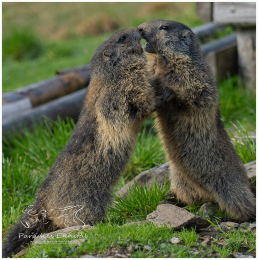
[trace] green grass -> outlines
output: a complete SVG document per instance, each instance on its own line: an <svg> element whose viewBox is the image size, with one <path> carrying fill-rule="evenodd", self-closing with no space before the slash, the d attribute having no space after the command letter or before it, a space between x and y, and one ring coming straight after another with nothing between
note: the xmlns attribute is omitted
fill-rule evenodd
<svg viewBox="0 0 258 260"><path fill-rule="evenodd" d="M243 163L245 163L256 160L256 141L252 140L249 135L247 130L238 122L238 124L234 126L236 131L234 133L230 132L230 136L234 142L234 145L237 152ZM238 137L239 139L236 138L236 134Z"/></svg>
<svg viewBox="0 0 258 260"><path fill-rule="evenodd" d="M33 246L26 256L29 257L61 257L67 255L73 257L84 253L91 254L98 254L106 252L110 247L117 248L123 248L131 243L128 236L135 236L132 244L138 249L131 255L135 257L162 257L166 256L181 257L202 257L207 253L198 242L199 237L194 230L186 230L176 233L168 229L160 229L150 224L140 225L137 235L133 233L136 228L117 228L120 224L128 221L145 219L147 214L153 211L161 200L165 197L169 188L169 183L161 187L155 183L150 188L136 186L129 191L130 196L125 199L121 199L115 196L115 201L108 210L107 218L105 223L97 225L96 231L92 231L92 239L87 240L83 246L59 245L54 247L50 244ZM4 142L3 149L3 215L2 219L3 227L3 234L17 221L25 207L32 204L35 197L36 190L46 175L47 172L67 141L75 124L72 120L67 119L66 122L59 120L55 122L48 121L43 127L43 124L35 127L34 131L25 131L25 136L14 139L10 142ZM137 168L141 160L138 158L145 158L145 154L157 153L156 161L157 165L152 162L146 163L145 159L142 159L146 168L140 168L145 171L148 167L157 166L164 159L160 140L153 131L146 132L145 127L138 137L137 146L142 148L134 150L133 159L128 166L131 170ZM223 257L229 256L235 250L242 250L241 243L245 241L245 248L252 253L255 249L254 240L254 234L249 232L249 235L239 242L240 236L237 232L221 238L231 241L232 246L229 248L224 248L215 243L211 248L218 256ZM247 141L241 145L236 146L237 152L249 161L255 159L255 146L249 146ZM183 242L179 245L170 245L168 235L179 237ZM116 187L116 191L125 184L125 179L130 179L130 173L126 171ZM185 207L191 212L196 213L202 204L195 204ZM239 136L244 136L249 140L243 127L240 127L236 130ZM141 236L142 232L150 232L149 228L151 228L150 238L147 240ZM104 233L110 228L110 224L114 230L114 236L111 240L109 233ZM101 240L96 241L96 233L98 229L102 230ZM142 247L147 244L151 246L153 250L147 251ZM156 145L148 145L156 138L158 140ZM251 149L250 153L243 152ZM161 234L156 238L156 233ZM147 125L151 124L147 121ZM224 216L222 212L220 216Z"/></svg>
<svg viewBox="0 0 258 260"><path fill-rule="evenodd" d="M152 125L147 133L147 127L145 126L142 131L138 136L137 141L133 154L130 159L129 163L126 168L125 175L130 180L141 172L145 170L149 169L162 164L166 162L164 150L159 148L162 146L161 139L157 137L155 130Z"/></svg>
<svg viewBox="0 0 258 260"><path fill-rule="evenodd" d="M195 12L195 3L3 3L3 55L2 78L2 88L3 92L7 92L53 77L58 70L81 66L89 63L94 52L103 40L116 31L125 28L135 26L147 21L157 19L170 19L183 22L190 27L194 27L202 23L198 18ZM41 10L48 10L47 15ZM19 15L17 18L17 11Z"/></svg>
<svg viewBox="0 0 258 260"><path fill-rule="evenodd" d="M115 203L109 208L108 219L113 222L123 223L127 220L141 220L146 219L147 215L152 212L156 210L158 203L165 198L164 203L166 200L166 196L170 189L170 182L166 181L161 187L154 179L154 184L149 187L145 186L140 186L134 181L134 187L129 187L128 192L128 197L122 198L114 195L114 199Z"/></svg>
<svg viewBox="0 0 258 260"><path fill-rule="evenodd" d="M219 82L218 81L219 99L221 115L222 120L226 127L227 128L232 128L232 124L237 124L238 120L244 126L246 130L250 131L255 130L256 122L256 99L255 94L249 91L243 86L238 86L238 76L235 76Z"/></svg>
<svg viewBox="0 0 258 260"><path fill-rule="evenodd" d="M81 237L86 239L79 245L68 244L73 238L52 238L49 243L33 245L24 257L28 258L39 257L51 257L55 258L68 257L78 257L85 254L105 257L106 255L114 250L120 250L123 254L127 254L129 245L135 250L129 255L134 258L142 257L146 258L153 257L197 258L217 256L222 258L229 257L234 253L239 252L247 254L254 253L256 245L255 237L255 232L248 230L244 232L240 229L232 229L227 232L221 233L216 237L211 237L211 246L205 246L200 244L201 239L194 229L189 230L185 229L181 231L175 231L165 226L159 227L152 223L146 223L127 225L122 226L115 223L109 222L105 223L96 224L95 228L80 233ZM171 244L171 238L177 237L182 241L178 244ZM74 231L74 235L80 234ZM145 246L149 246L148 250Z"/></svg>
<svg viewBox="0 0 258 260"><path fill-rule="evenodd" d="M86 241L79 245L80 246L68 245L68 243L59 244L57 249L50 244L45 244L33 246L29 252L24 257L43 257L43 252L46 257L67 257L65 256L74 257L84 254L99 254L107 252L112 248L118 249L126 251L130 244L134 247L134 252L130 255L134 258L143 257L169 257L174 254L178 257L197 257L189 250L196 237L189 239L186 234L182 236L182 245L172 245L170 242L171 238L178 235L179 233L172 230L164 226L164 227L157 228L153 223L146 223L139 225L126 225L122 227L117 224L111 223L105 224L97 224L95 229L89 230L83 233L86 235ZM149 250L144 248L145 245L149 245L151 249ZM58 240L56 237L54 241Z"/></svg>

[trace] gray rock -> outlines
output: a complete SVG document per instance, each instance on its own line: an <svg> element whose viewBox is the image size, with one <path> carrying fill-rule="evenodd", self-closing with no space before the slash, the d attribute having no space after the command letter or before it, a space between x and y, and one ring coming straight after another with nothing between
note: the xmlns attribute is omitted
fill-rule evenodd
<svg viewBox="0 0 258 260"><path fill-rule="evenodd" d="M228 227L235 228L236 228L240 225L237 223L228 221L227 223L226 223Z"/></svg>
<svg viewBox="0 0 258 260"><path fill-rule="evenodd" d="M27 253L28 249L29 248L25 248L23 249L14 256L14 258L20 258L18 257L23 256Z"/></svg>
<svg viewBox="0 0 258 260"><path fill-rule="evenodd" d="M144 183L148 186L152 185L154 183L153 178L154 176L156 181L160 184L164 184L166 177L169 181L169 162L166 162L166 163L154 168L152 168L143 172L136 176L133 180L129 182L116 193L116 195L121 197L128 196L128 187L133 187L134 185L134 181L139 185L144 185ZM256 174L256 161L253 161L246 164L245 165L247 172L248 178L255 178Z"/></svg>
<svg viewBox="0 0 258 260"><path fill-rule="evenodd" d="M129 245L127 249L129 253L130 251L130 253L134 252L134 247L131 245Z"/></svg>
<svg viewBox="0 0 258 260"><path fill-rule="evenodd" d="M207 219L208 218L212 218L210 217L216 216L216 210L218 210L219 209L218 204L210 202L206 202L208 203L204 203L197 212L199 214L203 214L203 218Z"/></svg>
<svg viewBox="0 0 258 260"><path fill-rule="evenodd" d="M236 258L254 258L254 256L250 255L246 255L239 253L234 253L236 254L231 254Z"/></svg>
<svg viewBox="0 0 258 260"><path fill-rule="evenodd" d="M128 258L126 255L122 254L116 254L115 253L114 258Z"/></svg>
<svg viewBox="0 0 258 260"><path fill-rule="evenodd" d="M172 245L173 244L177 244L181 242L181 240L177 237L173 237L171 240Z"/></svg>
<svg viewBox="0 0 258 260"><path fill-rule="evenodd" d="M252 178L256 176L256 160L251 162L250 162L246 164L245 165L247 171L247 175L249 179Z"/></svg>
<svg viewBox="0 0 258 260"><path fill-rule="evenodd" d="M207 237L204 239L205 240L200 243L204 246L206 246L210 243L211 239L208 237Z"/></svg>
<svg viewBox="0 0 258 260"><path fill-rule="evenodd" d="M251 223L249 226L250 231L251 230L256 228L256 223Z"/></svg>
<svg viewBox="0 0 258 260"><path fill-rule="evenodd" d="M229 231L229 225L228 227L227 222L222 222L221 221L220 226L222 230L222 231L226 232Z"/></svg>
<svg viewBox="0 0 258 260"><path fill-rule="evenodd" d="M174 228L175 230L179 230L183 228L187 228L194 227L198 230L198 229L207 227L210 225L208 221L200 217L193 214L186 210L171 204L161 204L163 205L158 205L157 209L153 212L148 215L147 218L150 221L157 224L160 228L163 224L167 224L169 228Z"/></svg>
<svg viewBox="0 0 258 260"><path fill-rule="evenodd" d="M166 177L168 180L169 172L169 168L168 170L169 164L169 162L166 163L158 167L153 168L145 171L136 176L133 180L129 182L122 188L116 193L116 195L121 197L128 196L128 188L134 186L134 180L138 185L142 185L142 187L145 183L148 186L152 185L154 182L153 177L155 177L156 182L161 183L159 184L164 184Z"/></svg>
<svg viewBox="0 0 258 260"><path fill-rule="evenodd" d="M250 223L248 222L243 222L245 223L241 223L239 226L240 228L244 228L245 229L249 227Z"/></svg>
<svg viewBox="0 0 258 260"><path fill-rule="evenodd" d="M79 258L98 258L96 256L90 255L83 255Z"/></svg>

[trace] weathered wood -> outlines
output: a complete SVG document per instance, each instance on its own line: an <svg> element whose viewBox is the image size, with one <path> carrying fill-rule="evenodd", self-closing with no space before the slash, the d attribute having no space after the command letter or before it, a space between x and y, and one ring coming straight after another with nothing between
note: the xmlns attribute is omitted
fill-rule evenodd
<svg viewBox="0 0 258 260"><path fill-rule="evenodd" d="M236 44L237 40L236 35L235 33L228 35L222 38L210 43L205 44L202 46L201 47L202 54L205 56L206 55L210 52L215 52L222 49L223 48L225 48L225 46L228 46L232 44Z"/></svg>
<svg viewBox="0 0 258 260"><path fill-rule="evenodd" d="M211 22L213 19L213 3L211 2L196 2L196 9L197 15L200 19L201 20L206 23L209 22Z"/></svg>
<svg viewBox="0 0 258 260"><path fill-rule="evenodd" d="M16 115L21 111L24 111L28 109L32 108L32 106L31 102L29 98L25 98L21 99L11 103L8 103L2 106L2 119L4 119L8 117L11 119L12 118Z"/></svg>
<svg viewBox="0 0 258 260"><path fill-rule="evenodd" d="M60 98L56 100L51 101L46 104L18 113L15 118L9 119L11 118L3 119L2 122L2 129L3 137L6 138L10 137L10 134L13 138L17 133L22 133L24 129L24 125L26 125L28 129L32 129L33 125L41 121L44 121L45 117L47 117L53 120L57 120L58 116L59 118L64 119L67 117L77 120L82 107L87 89L83 89L77 91L73 93Z"/></svg>
<svg viewBox="0 0 258 260"><path fill-rule="evenodd" d="M233 76L233 75L237 74L238 70L237 55L237 44L236 33L229 35L210 43L204 44L201 48L203 55L205 60L211 68L214 74L217 78L218 79L224 79L228 77L229 75Z"/></svg>
<svg viewBox="0 0 258 260"><path fill-rule="evenodd" d="M5 102L4 102L5 104L13 102L26 98L25 96L20 94L21 93L11 92L5 92L7 93L2 93L2 98L3 98Z"/></svg>
<svg viewBox="0 0 258 260"><path fill-rule="evenodd" d="M88 65L85 69L80 68L78 71L71 71L66 73L62 73L51 79L45 80L35 84L19 89L14 92L16 95L26 96L30 98L33 107L35 107L45 103L49 101L63 96L85 87L89 84L90 80L90 69ZM6 95L10 95L10 93L6 93Z"/></svg>
<svg viewBox="0 0 258 260"><path fill-rule="evenodd" d="M192 30L201 41L203 38L212 37L217 31L221 31L225 29L224 28L223 26L219 26L215 24L213 23L215 22L211 22L194 28Z"/></svg>
<svg viewBox="0 0 258 260"><path fill-rule="evenodd" d="M206 62L208 63L217 79L221 80L237 74L238 72L238 60L237 49L237 45L236 43L232 43L232 44L227 45L216 51L213 51L209 53L207 53L205 57L204 56Z"/></svg>
<svg viewBox="0 0 258 260"><path fill-rule="evenodd" d="M238 29L237 27L237 40L238 58L239 74L240 78L240 82L244 82L248 89L252 90L254 93L256 89L256 30L254 29L244 29L239 27Z"/></svg>
<svg viewBox="0 0 258 260"><path fill-rule="evenodd" d="M256 24L256 2L216 2L214 3L213 12L213 18L215 23L219 25L229 25L245 27L250 27L250 26L254 27Z"/></svg>

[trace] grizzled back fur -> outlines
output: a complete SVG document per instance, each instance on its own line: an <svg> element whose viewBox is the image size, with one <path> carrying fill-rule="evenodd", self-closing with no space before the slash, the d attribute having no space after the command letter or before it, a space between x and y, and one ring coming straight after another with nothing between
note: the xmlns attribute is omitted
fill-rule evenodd
<svg viewBox="0 0 258 260"><path fill-rule="evenodd" d="M246 220L255 216L255 198L251 191L244 166L235 151L221 121L218 105L218 94L216 82L209 67L204 60L201 53L197 38L189 28L183 24L171 21L157 20L144 23L138 27L147 43L146 50L151 74L163 95L164 104L157 109L157 122L170 163L171 177L173 184L172 188L179 200L189 204L199 200L215 200L224 211L239 219Z"/></svg>
<svg viewBox="0 0 258 260"><path fill-rule="evenodd" d="M3 248L3 256L6 257L21 250L21 246L28 244L34 238L26 239L19 239L19 233L26 233L26 235L35 235L75 225L93 224L104 219L106 212L106 208L111 199L111 192L113 186L123 171L125 166L128 161L143 121L155 108L155 94L146 75L146 58L140 44L141 37L137 28L128 28L112 35L100 45L94 54L91 61L91 81L79 119L69 140L48 173L46 178L38 190L36 199L30 211L34 214L25 214L6 236ZM28 227L22 227L22 223L28 223Z"/></svg>

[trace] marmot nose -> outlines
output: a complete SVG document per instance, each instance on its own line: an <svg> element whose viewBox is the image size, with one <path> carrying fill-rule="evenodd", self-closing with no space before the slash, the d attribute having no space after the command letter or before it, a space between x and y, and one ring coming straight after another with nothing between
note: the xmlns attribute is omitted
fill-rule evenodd
<svg viewBox="0 0 258 260"><path fill-rule="evenodd" d="M138 30L142 33L145 29L145 25L143 24L142 24L138 26Z"/></svg>

